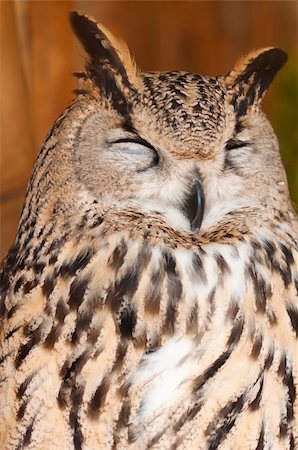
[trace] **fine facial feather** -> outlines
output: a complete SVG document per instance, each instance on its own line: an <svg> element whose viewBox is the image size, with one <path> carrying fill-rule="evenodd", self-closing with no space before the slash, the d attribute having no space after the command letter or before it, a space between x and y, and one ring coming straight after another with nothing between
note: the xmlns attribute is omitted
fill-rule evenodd
<svg viewBox="0 0 298 450"><path fill-rule="evenodd" d="M169 448L190 449L294 449L297 444L297 400L298 268L298 225L290 203L276 138L259 105L262 96L285 59L284 51L266 48L242 59L226 77L210 78L188 73L138 73L126 49L108 32L82 14L72 13L72 27L89 54L82 92L56 122L40 152L30 181L16 241L3 264L1 277L0 422L0 447L8 449L27 448L38 449ZM194 230L190 224L198 207L204 221ZM198 192L192 188L199 179Z"/></svg>

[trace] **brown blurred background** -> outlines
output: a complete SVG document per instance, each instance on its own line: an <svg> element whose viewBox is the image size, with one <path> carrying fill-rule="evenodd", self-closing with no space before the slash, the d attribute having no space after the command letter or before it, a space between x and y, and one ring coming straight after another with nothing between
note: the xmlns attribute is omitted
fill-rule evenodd
<svg viewBox="0 0 298 450"><path fill-rule="evenodd" d="M286 167L293 201L298 204L298 129L297 125L298 87L298 3L294 1L143 1L6 1L0 0L1 7L1 160L0 209L1 241L0 258L4 255L14 239L28 180L36 153L53 122L71 100L75 82L70 73L83 69L84 54L71 32L68 22L68 12L73 9L82 11L94 16L120 37L126 40L140 67L144 70L186 70L211 75L220 75L228 71L239 56L252 49L269 46L280 46L288 52L290 59L286 66L278 76L264 102L264 107L279 138Z"/></svg>

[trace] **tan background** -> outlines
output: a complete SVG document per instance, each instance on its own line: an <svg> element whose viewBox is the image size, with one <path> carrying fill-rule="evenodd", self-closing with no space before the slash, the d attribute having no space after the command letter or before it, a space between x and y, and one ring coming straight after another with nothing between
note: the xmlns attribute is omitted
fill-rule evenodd
<svg viewBox="0 0 298 450"><path fill-rule="evenodd" d="M228 71L239 56L254 48L279 45L289 53L290 61L277 79L265 101L265 108L280 140L291 186L292 199L298 204L297 104L298 100L297 76L298 16L298 3L294 1L221 1L176 2L138 1L5 1L1 1L1 133L0 236L1 242L0 257L4 255L14 239L27 183L36 153L52 123L72 98L72 90L75 86L71 73L82 68L84 54L73 37L68 22L68 11L75 9L91 14L108 27L117 35L125 39L134 54L139 66L144 70L185 70L214 75L222 74Z"/></svg>

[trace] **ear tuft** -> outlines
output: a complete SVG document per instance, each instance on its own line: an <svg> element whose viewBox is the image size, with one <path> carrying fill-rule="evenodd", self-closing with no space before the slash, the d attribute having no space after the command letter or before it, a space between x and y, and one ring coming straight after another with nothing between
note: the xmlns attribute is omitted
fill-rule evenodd
<svg viewBox="0 0 298 450"><path fill-rule="evenodd" d="M280 70L287 60L287 53L278 48L266 48L251 53L246 57L242 58L234 67L232 71L225 76L224 80L233 95L232 103L233 103L238 116L244 115L249 107L255 103L260 102L271 83L277 72Z"/></svg>
<svg viewBox="0 0 298 450"><path fill-rule="evenodd" d="M83 46L90 59L90 67L94 69L100 70L100 66L107 68L114 73L116 77L120 77L123 86L129 89L137 78L137 69L133 59L125 43L115 38L104 26L100 25L93 19L79 12L74 11L70 13L70 23L75 34Z"/></svg>

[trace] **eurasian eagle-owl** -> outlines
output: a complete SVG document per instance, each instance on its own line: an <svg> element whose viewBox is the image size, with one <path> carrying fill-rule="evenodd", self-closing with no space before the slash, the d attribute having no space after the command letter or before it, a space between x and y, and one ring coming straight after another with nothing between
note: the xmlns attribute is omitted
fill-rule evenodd
<svg viewBox="0 0 298 450"><path fill-rule="evenodd" d="M78 74L80 85L75 99L55 123L38 155L29 185L16 240L3 265L1 287L0 449L77 449L259 449L276 450L297 448L296 414L297 352L298 316L297 305L298 274L297 221L289 200L287 184L274 132L260 108L260 101L276 73L286 61L286 54L278 48L267 48L252 53L238 62L227 75L213 78L185 72L140 73L125 46L90 18L78 13L71 13L72 26L88 55L86 72Z"/></svg>

